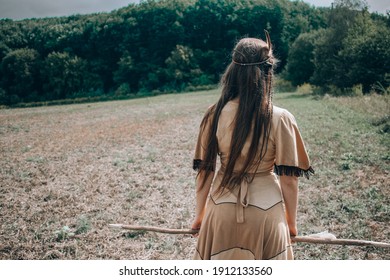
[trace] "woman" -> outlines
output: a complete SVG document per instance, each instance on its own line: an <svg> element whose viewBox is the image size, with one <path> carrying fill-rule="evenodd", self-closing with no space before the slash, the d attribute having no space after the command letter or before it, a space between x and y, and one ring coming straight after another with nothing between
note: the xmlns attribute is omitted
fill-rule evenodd
<svg viewBox="0 0 390 280"><path fill-rule="evenodd" d="M293 259L290 237L298 234L296 221L298 198L298 177L313 173L305 147L293 115L286 110L272 105L272 88L274 59L269 35L265 30L267 42L253 38L247 38L240 40L233 50L232 59L221 80L222 92L219 101L208 109L201 123L194 159L194 169L198 171L196 183L196 216L191 229L199 229L199 238L194 259ZM217 172L216 156L220 157L220 167Z"/></svg>

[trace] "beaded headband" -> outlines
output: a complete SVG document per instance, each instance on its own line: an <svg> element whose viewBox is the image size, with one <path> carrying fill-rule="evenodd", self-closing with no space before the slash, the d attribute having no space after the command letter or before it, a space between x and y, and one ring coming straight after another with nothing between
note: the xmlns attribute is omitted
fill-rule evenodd
<svg viewBox="0 0 390 280"><path fill-rule="evenodd" d="M232 60L233 63L237 65L244 66L260 65L265 63L269 62L270 58L267 58L267 59L260 62L248 63L241 63L237 62L234 60Z"/></svg>

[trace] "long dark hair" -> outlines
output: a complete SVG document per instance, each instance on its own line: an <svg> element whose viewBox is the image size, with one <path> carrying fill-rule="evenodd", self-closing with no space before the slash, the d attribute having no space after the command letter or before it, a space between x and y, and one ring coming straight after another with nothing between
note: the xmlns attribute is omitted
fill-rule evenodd
<svg viewBox="0 0 390 280"><path fill-rule="evenodd" d="M216 159L218 152L218 144L216 135L219 117L222 110L228 101L239 98L239 104L233 131L229 156L219 188L219 192L226 188L232 189L241 182L250 169L254 167L257 169L267 149L267 145L271 126L272 112L272 95L273 67L275 60L272 54L272 45L268 34L265 30L267 42L254 38L245 38L240 40L236 45L232 54L232 61L228 66L221 79L222 93L217 103L210 107L202 121L201 126L204 130L206 122L211 122L208 133L209 138L207 142L206 153L206 157L203 163L199 167L198 174L203 170L205 173L201 187L203 187L207 178L212 174L213 170L211 166L215 165ZM252 130L253 132L247 157L241 170L234 170L235 164Z"/></svg>

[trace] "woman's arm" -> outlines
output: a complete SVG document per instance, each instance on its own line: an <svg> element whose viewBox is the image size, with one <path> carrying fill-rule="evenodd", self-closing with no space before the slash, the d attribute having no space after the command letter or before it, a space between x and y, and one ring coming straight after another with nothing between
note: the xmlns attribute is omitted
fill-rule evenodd
<svg viewBox="0 0 390 280"><path fill-rule="evenodd" d="M194 229L200 229L201 223L202 222L205 211L207 198L210 190L214 175L214 172L210 173L204 184L202 188L201 187L205 175L205 171L200 171L200 172L197 177L196 182L196 207L195 218L191 228Z"/></svg>
<svg viewBox="0 0 390 280"><path fill-rule="evenodd" d="M298 177L292 176L280 176L280 182L283 196L286 210L286 214L287 222L289 227L290 235L295 237L298 233L296 220L297 218L298 196Z"/></svg>

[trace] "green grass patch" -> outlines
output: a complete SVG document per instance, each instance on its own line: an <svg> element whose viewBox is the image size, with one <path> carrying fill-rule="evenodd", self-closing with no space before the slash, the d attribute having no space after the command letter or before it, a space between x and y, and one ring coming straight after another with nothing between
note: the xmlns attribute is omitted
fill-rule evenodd
<svg viewBox="0 0 390 280"><path fill-rule="evenodd" d="M390 215L390 193L388 189L389 155L390 148L388 134L377 127L386 125L389 112L389 96L381 96L377 95L354 97L325 97L319 99L310 95L293 93L282 93L275 96L275 104L287 109L295 115L309 152L313 167L317 173L309 180L300 180L301 193L299 211L299 226L301 234L308 234L328 230L340 238L366 239L389 242L389 232L388 223ZM323 258L327 259L370 258L377 253L364 247L359 250L340 250L336 247L324 246L320 255L313 246L297 246L296 255L298 259Z"/></svg>

